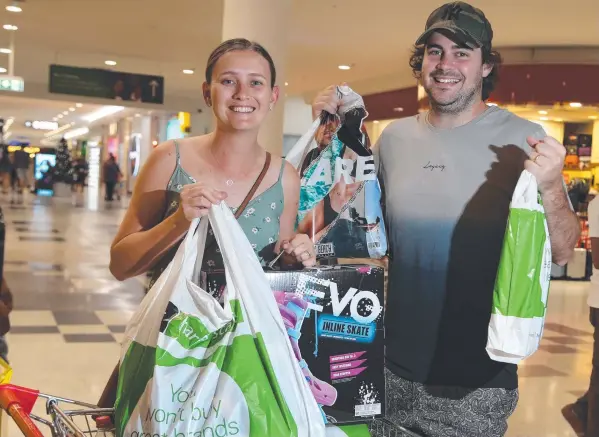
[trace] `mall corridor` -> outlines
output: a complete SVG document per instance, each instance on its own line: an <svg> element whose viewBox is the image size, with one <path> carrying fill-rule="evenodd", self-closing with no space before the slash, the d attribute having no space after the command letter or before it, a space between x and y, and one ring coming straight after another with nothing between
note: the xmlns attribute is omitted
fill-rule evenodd
<svg viewBox="0 0 599 437"><path fill-rule="evenodd" d="M125 210L123 205L99 206L98 211L72 207L66 199L55 198L42 204L30 196L23 205L11 206L5 201L1 202L7 226L5 271L7 281L14 294L15 310L11 315L12 329L8 337L10 362L14 370L13 382L49 393L92 403L96 402L105 382L118 358L119 346L128 319L143 296L143 279L134 279L121 283L112 278L108 270L109 246ZM508 437L571 437L575 435L561 416L560 409L584 391L590 372L592 338L586 302L587 282L554 282L551 289L547 324L541 349L519 369L521 389L519 406L511 420ZM11 429L10 436L19 436L18 432ZM44 412L42 402L37 412Z"/></svg>

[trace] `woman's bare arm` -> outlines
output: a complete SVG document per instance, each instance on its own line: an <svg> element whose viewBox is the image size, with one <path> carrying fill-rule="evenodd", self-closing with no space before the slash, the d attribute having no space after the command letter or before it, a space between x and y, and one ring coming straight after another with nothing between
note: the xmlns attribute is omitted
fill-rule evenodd
<svg viewBox="0 0 599 437"><path fill-rule="evenodd" d="M110 258L110 271L119 281L145 273L171 248L184 236L190 224L180 209L161 222L166 206L166 188L176 164L175 151L173 142L167 142L154 149L141 170L137 179L130 204L111 247Z"/></svg>

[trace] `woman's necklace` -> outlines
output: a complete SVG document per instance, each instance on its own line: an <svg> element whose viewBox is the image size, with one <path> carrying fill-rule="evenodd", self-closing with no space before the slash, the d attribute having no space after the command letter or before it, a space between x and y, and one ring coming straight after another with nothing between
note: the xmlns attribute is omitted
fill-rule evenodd
<svg viewBox="0 0 599 437"><path fill-rule="evenodd" d="M222 165L214 153L211 147L210 149L211 153L218 166L223 173L224 175L224 169ZM236 182L231 178L227 178L225 182L227 186L231 187ZM241 176L246 177L248 172L244 172L246 173L241 173Z"/></svg>

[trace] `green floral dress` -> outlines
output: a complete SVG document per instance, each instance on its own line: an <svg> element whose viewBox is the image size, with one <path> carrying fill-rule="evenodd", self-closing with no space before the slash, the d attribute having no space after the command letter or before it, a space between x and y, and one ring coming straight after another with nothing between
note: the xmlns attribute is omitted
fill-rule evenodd
<svg viewBox="0 0 599 437"><path fill-rule="evenodd" d="M250 201L238 219L239 223L249 240L260 262L264 266L275 257L274 247L279 237L280 219L284 204L284 196L282 184L282 177L285 161L283 162L277 182L261 194ZM195 183L195 179L188 174L181 166L178 141L175 141L176 159L176 167L167 186L167 209L163 219L171 215L178 209L180 201L180 193L184 185ZM207 248L203 258L202 269L206 271L225 268L218 244L214 244ZM149 289L172 260L180 243L178 243L158 261L148 274L150 278ZM236 208L231 208L232 212L236 213ZM212 228L208 231L212 236Z"/></svg>

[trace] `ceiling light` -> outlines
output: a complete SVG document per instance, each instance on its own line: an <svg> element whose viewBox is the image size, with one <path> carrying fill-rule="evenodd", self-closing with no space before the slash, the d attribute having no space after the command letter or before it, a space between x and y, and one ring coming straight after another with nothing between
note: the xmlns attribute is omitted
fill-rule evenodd
<svg viewBox="0 0 599 437"><path fill-rule="evenodd" d="M0 48L0 53L4 54L8 54L12 53L12 50L7 48Z"/></svg>
<svg viewBox="0 0 599 437"><path fill-rule="evenodd" d="M69 111L74 112L76 109L74 107L70 107L69 110Z"/></svg>
<svg viewBox="0 0 599 437"><path fill-rule="evenodd" d="M5 10L6 8L7 11L17 13L22 12L22 8L18 6L14 5L8 5L10 6L6 6Z"/></svg>
<svg viewBox="0 0 599 437"><path fill-rule="evenodd" d="M58 117L54 117L53 120L54 121L58 121Z"/></svg>
<svg viewBox="0 0 599 437"><path fill-rule="evenodd" d="M67 111L62 112L63 115L67 115L70 113Z"/></svg>
<svg viewBox="0 0 599 437"><path fill-rule="evenodd" d="M189 75L194 74L194 70L190 69L184 69L183 72L184 74L188 74Z"/></svg>
<svg viewBox="0 0 599 437"><path fill-rule="evenodd" d="M288 82L285 82L285 86L288 86L289 85Z"/></svg>
<svg viewBox="0 0 599 437"><path fill-rule="evenodd" d="M78 103L77 102L75 106L78 108L81 108L83 105L84 104Z"/></svg>
<svg viewBox="0 0 599 437"><path fill-rule="evenodd" d="M103 106L102 108L92 113L86 115L82 117L83 120L91 123L100 119L107 116L112 115L125 109L124 107L120 106Z"/></svg>
<svg viewBox="0 0 599 437"><path fill-rule="evenodd" d="M540 117L540 120L544 121L548 121L550 119L547 117Z"/></svg>
<svg viewBox="0 0 599 437"><path fill-rule="evenodd" d="M378 124L380 122L378 120L374 120L373 122L374 124Z"/></svg>
<svg viewBox="0 0 599 437"><path fill-rule="evenodd" d="M576 102L571 102L570 105L570 107L577 108L579 108L583 106L582 103Z"/></svg>
<svg viewBox="0 0 599 437"><path fill-rule="evenodd" d="M397 107L392 109L394 110L392 111L399 112L403 112L404 110L404 108L402 107Z"/></svg>
<svg viewBox="0 0 599 437"><path fill-rule="evenodd" d="M104 62L106 63L105 64L110 66L114 66L117 65L116 61L108 60Z"/></svg>
<svg viewBox="0 0 599 437"><path fill-rule="evenodd" d="M6 24L3 27L5 30L14 31L18 30L18 27L16 25Z"/></svg>
<svg viewBox="0 0 599 437"><path fill-rule="evenodd" d="M598 119L598 116L594 115L590 116L589 115L589 119L593 119L594 120Z"/></svg>
<svg viewBox="0 0 599 437"><path fill-rule="evenodd" d="M5 73L7 72L6 68L0 67L0 73Z"/></svg>
<svg viewBox="0 0 599 437"><path fill-rule="evenodd" d="M137 113L136 112L135 117L141 117L141 114Z"/></svg>
<svg viewBox="0 0 599 437"><path fill-rule="evenodd" d="M64 116L61 114L60 113L57 117L57 118L62 119Z"/></svg>
<svg viewBox="0 0 599 437"><path fill-rule="evenodd" d="M89 128L85 127L83 127L66 132L63 137L68 140L85 134L89 133Z"/></svg>
<svg viewBox="0 0 599 437"><path fill-rule="evenodd" d="M349 70L351 67L348 65L340 65L337 67L341 70Z"/></svg>
<svg viewBox="0 0 599 437"><path fill-rule="evenodd" d="M559 122L563 122L563 119L557 118L553 121Z"/></svg>
<svg viewBox="0 0 599 437"><path fill-rule="evenodd" d="M541 110L537 112L542 115L547 115L548 113L548 112L544 110Z"/></svg>

